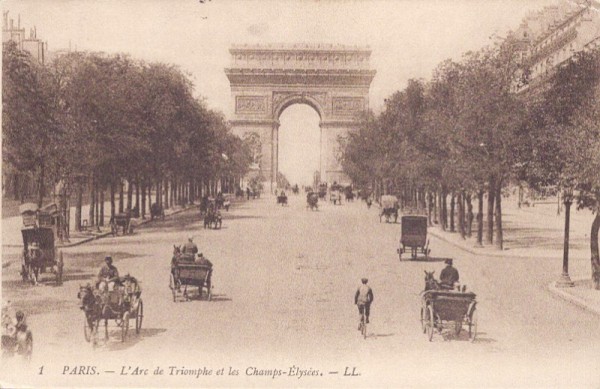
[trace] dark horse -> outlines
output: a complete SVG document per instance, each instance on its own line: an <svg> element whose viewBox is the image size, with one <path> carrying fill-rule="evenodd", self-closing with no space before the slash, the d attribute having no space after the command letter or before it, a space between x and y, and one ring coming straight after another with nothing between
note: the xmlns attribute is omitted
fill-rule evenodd
<svg viewBox="0 0 600 389"><path fill-rule="evenodd" d="M86 322L84 329L84 332L86 341L92 341L94 346L97 344L97 335L100 319L102 319L102 300L100 295L89 283L85 286L80 285L80 289L77 295L81 302L80 308L84 311Z"/></svg>

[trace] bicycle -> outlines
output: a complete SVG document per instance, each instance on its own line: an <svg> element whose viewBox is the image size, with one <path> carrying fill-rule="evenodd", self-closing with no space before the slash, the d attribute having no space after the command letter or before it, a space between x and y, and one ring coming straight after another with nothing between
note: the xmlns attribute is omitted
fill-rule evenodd
<svg viewBox="0 0 600 389"><path fill-rule="evenodd" d="M365 340L367 337L367 325L365 313L366 307L362 309L362 311L358 329L361 333Z"/></svg>

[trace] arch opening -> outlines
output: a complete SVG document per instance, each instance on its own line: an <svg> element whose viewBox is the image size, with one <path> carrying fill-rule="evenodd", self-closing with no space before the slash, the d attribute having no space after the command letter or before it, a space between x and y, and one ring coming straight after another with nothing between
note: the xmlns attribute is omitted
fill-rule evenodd
<svg viewBox="0 0 600 389"><path fill-rule="evenodd" d="M282 108L279 115L278 146L277 158L278 162L278 171L284 175L292 186L296 184L300 185L312 185L313 176L315 172L320 170L321 143L320 115L317 109L311 105L304 103L293 102Z"/></svg>

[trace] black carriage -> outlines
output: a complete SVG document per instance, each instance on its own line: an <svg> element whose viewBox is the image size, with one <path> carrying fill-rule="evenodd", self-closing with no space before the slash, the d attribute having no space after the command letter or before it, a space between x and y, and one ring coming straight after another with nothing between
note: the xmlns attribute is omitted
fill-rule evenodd
<svg viewBox="0 0 600 389"><path fill-rule="evenodd" d="M124 235L133 234L133 225L131 221L132 216L130 211L127 212L115 214L110 220L111 231L113 236L117 236L121 227Z"/></svg>
<svg viewBox="0 0 600 389"><path fill-rule="evenodd" d="M182 260L176 261L172 264L169 286L172 292L173 300L176 303L179 296L183 296L186 301L190 301L190 296L188 293L188 287L196 287L198 292L198 298L201 299L204 290L206 290L208 302L212 299L212 286L211 282L213 269L211 265L203 263L196 263L192 261L186 261Z"/></svg>
<svg viewBox="0 0 600 389"><path fill-rule="evenodd" d="M319 195L313 192L312 192L307 195L307 208L309 208L312 210L318 210L318 207Z"/></svg>
<svg viewBox="0 0 600 389"><path fill-rule="evenodd" d="M426 258L428 257L430 252L429 245L429 241L427 237L427 228L428 220L426 216L403 216L401 219L401 230L400 247L397 251L400 260L402 260L402 254L406 252L410 249L412 259L416 259L418 253L424 254Z"/></svg>
<svg viewBox="0 0 600 389"><path fill-rule="evenodd" d="M330 201L333 202L334 205L340 205L343 203L341 202L342 198L340 192L337 190L332 190L330 193Z"/></svg>
<svg viewBox="0 0 600 389"><path fill-rule="evenodd" d="M278 206L280 203L282 206L287 205L288 205L288 197L284 194L282 195L278 195L277 198L277 202Z"/></svg>
<svg viewBox="0 0 600 389"><path fill-rule="evenodd" d="M450 328L454 331L455 337L459 335L463 327L463 324L467 326L469 340L474 341L476 336L477 328L477 320L476 307L477 303L475 294L470 292L466 292L442 290L428 290L421 293L422 301L421 314L420 314L423 333L427 334L429 341L433 339L433 333L437 330L440 334L444 328Z"/></svg>
<svg viewBox="0 0 600 389"><path fill-rule="evenodd" d="M21 274L23 281L29 281L33 284L37 284L40 278L40 274L49 271L55 275L56 284L62 284L62 279L64 263L62 251L55 247L55 243L57 236L57 228L59 216L56 205L52 204L42 209L38 209L36 204L27 203L20 206L23 223L21 230L23 242L23 251L21 257Z"/></svg>
<svg viewBox="0 0 600 389"><path fill-rule="evenodd" d="M109 337L108 330L108 324L109 320L114 320L116 325L119 329L122 343L126 340L129 330L130 324L130 320L135 320L135 331L137 335L141 331L144 312L143 301L141 297L141 288L138 280L134 277L127 275L114 282L113 290L109 290L112 283L108 283L104 281L100 282L95 289L90 286L80 287L79 297L82 303L81 309L85 312L84 327L84 334L86 342L91 342L95 348L98 343L98 332L102 319L104 322L104 340L107 341Z"/></svg>
<svg viewBox="0 0 600 389"><path fill-rule="evenodd" d="M150 214L151 220L154 220L155 218L159 218L164 221L165 215L164 208L160 205L157 203L153 203L150 208Z"/></svg>

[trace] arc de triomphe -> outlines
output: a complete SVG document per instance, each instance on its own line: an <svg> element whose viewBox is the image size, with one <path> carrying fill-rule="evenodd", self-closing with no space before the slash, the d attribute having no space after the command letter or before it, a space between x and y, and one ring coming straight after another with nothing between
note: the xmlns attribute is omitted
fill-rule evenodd
<svg viewBox="0 0 600 389"><path fill-rule="evenodd" d="M347 182L337 158L337 137L356 127L358 114L367 109L369 105L368 99L370 84L377 71L369 68L371 49L338 45L318 45L296 44L292 45L235 45L230 48L231 67L225 69L231 88L234 115L230 122L233 132L243 138L253 135L260 147L260 161L257 161L264 178L274 186L278 169L278 144L279 118L282 112L292 104L301 103L312 106L320 117L320 173L322 182Z"/></svg>

